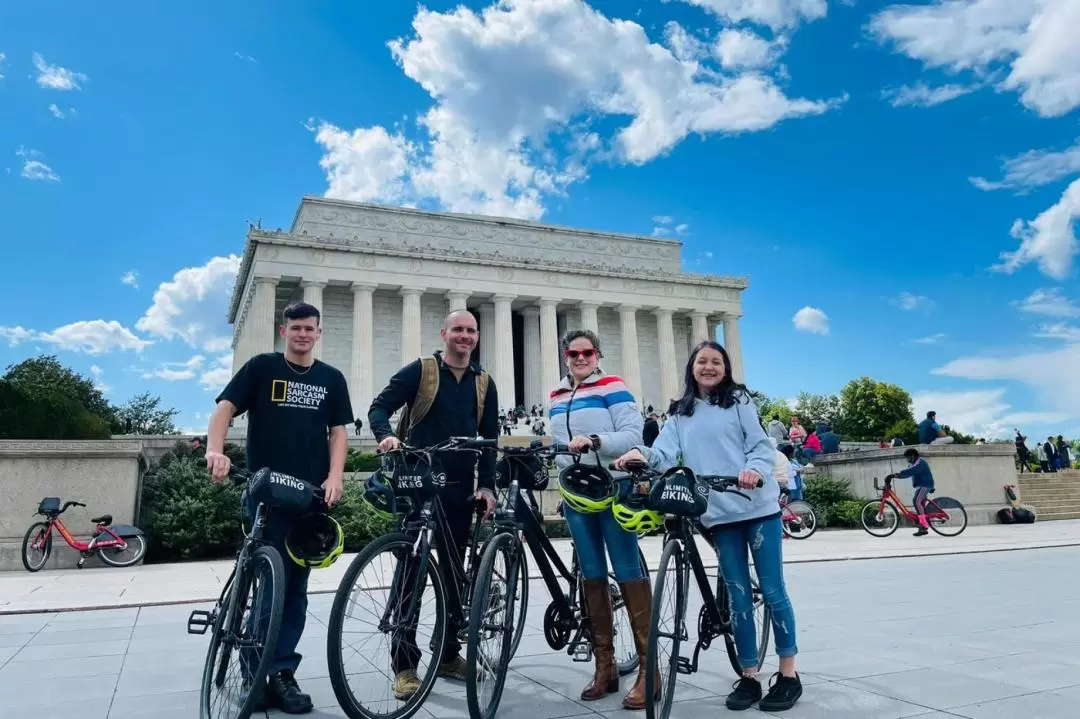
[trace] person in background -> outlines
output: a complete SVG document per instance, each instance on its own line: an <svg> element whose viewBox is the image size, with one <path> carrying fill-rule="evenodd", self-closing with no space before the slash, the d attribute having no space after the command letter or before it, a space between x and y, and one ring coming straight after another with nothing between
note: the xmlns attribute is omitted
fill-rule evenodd
<svg viewBox="0 0 1080 719"><path fill-rule="evenodd" d="M1047 441L1043 443L1043 452L1045 456L1044 467L1044 471L1052 473L1056 473L1058 469L1058 457L1053 437L1048 437Z"/></svg>
<svg viewBox="0 0 1080 719"><path fill-rule="evenodd" d="M767 435L771 438L778 444L788 438L788 433L787 429L781 420L778 413L772 416L767 428Z"/></svg>
<svg viewBox="0 0 1080 719"><path fill-rule="evenodd" d="M1057 464L1059 469L1068 470L1071 466L1071 459L1070 448L1061 435L1057 435L1056 450Z"/></svg>
<svg viewBox="0 0 1080 719"><path fill-rule="evenodd" d="M645 420L643 427L643 441L646 447L651 447L659 433L660 429L658 418L655 412L651 412Z"/></svg>
<svg viewBox="0 0 1080 719"><path fill-rule="evenodd" d="M827 454L838 453L840 450L840 436L832 431L831 425L825 424L819 424L817 432L818 438L820 442L822 454Z"/></svg>
<svg viewBox="0 0 1080 719"><path fill-rule="evenodd" d="M791 426L789 432L789 438L795 449L801 448L806 439L807 435L807 431L801 424L798 416L791 416Z"/></svg>
<svg viewBox="0 0 1080 719"><path fill-rule="evenodd" d="M936 411L930 411L926 413L926 418L918 424L919 444L950 444L955 442L954 438L946 434L940 425L936 421Z"/></svg>
<svg viewBox="0 0 1080 719"><path fill-rule="evenodd" d="M812 462L813 458L822 453L822 445L815 428L807 436L804 444L797 455L806 463Z"/></svg>
<svg viewBox="0 0 1080 719"><path fill-rule="evenodd" d="M790 443L781 444L779 448L789 463L789 471L790 475L788 483L788 487L791 500L799 500L803 499L803 479L802 474L803 466L795 457L796 450Z"/></svg>

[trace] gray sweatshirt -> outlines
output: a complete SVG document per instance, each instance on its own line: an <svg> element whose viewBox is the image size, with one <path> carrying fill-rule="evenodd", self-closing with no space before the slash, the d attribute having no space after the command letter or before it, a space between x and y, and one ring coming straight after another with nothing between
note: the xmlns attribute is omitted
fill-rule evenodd
<svg viewBox="0 0 1080 719"><path fill-rule="evenodd" d="M762 488L740 491L751 497L751 502L730 493L710 492L707 511L699 520L706 527L760 518L778 513L779 486L774 476L776 450L761 426L756 405L748 398L726 409L697 399L692 416L672 415L651 448L637 446L653 469L663 471L678 464L681 455L682 463L698 474L736 476L744 469L753 470L764 479Z"/></svg>

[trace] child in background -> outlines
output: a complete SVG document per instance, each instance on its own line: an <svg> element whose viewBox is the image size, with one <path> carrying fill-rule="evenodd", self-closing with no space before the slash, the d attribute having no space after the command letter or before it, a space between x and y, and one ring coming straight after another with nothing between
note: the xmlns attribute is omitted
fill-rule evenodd
<svg viewBox="0 0 1080 719"><path fill-rule="evenodd" d="M785 443L779 446L779 451L788 459L789 469L789 479L787 485L791 500L803 500L803 489L802 472L803 466L795 457L795 448L790 444Z"/></svg>
<svg viewBox="0 0 1080 719"><path fill-rule="evenodd" d="M887 479L910 477L914 488L913 503L918 516L919 528L913 536L923 536L928 534L928 524L925 514L925 508L928 495L935 489L933 476L927 461L920 457L918 450L910 448L905 451L904 456L909 463L907 468L898 473L887 475Z"/></svg>

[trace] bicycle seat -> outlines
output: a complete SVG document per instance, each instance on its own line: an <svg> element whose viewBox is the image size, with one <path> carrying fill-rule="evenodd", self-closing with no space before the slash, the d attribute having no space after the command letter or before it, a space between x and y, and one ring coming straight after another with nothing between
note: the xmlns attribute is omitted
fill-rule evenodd
<svg viewBox="0 0 1080 719"><path fill-rule="evenodd" d="M96 524L111 524L113 519L112 515L106 514L95 518L91 518L90 521Z"/></svg>

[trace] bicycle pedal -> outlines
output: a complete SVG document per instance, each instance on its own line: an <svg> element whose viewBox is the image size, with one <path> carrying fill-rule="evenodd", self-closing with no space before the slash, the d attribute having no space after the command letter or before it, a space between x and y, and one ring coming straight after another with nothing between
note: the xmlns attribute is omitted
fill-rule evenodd
<svg viewBox="0 0 1080 719"><path fill-rule="evenodd" d="M577 642L570 647L570 653L573 661L578 662L588 662L592 660L593 654L592 644L588 642Z"/></svg>
<svg viewBox="0 0 1080 719"><path fill-rule="evenodd" d="M187 633L192 634L203 635L215 623L215 616L213 612L202 610L193 610L189 616L187 627Z"/></svg>
<svg viewBox="0 0 1080 719"><path fill-rule="evenodd" d="M684 674L692 674L693 670L692 665L689 659L681 656L677 660L677 673Z"/></svg>

